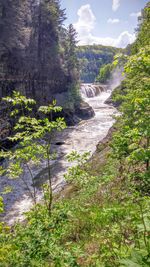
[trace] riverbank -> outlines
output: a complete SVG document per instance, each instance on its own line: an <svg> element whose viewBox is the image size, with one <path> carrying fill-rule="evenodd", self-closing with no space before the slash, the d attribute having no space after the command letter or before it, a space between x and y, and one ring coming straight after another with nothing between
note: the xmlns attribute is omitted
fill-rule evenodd
<svg viewBox="0 0 150 267"><path fill-rule="evenodd" d="M104 104L105 100L110 96L110 92L105 91L100 94L94 97L88 98L85 94L84 99L93 109L95 113L95 116L88 120L81 121L81 122L74 126L71 126L67 128L62 132L56 135L52 145L52 150L57 152L57 160L53 160L51 163L53 180L52 178L53 186L53 191L56 192L60 190L65 184L64 175L70 165L67 160L65 156L75 150L80 154L90 150L90 156L95 152L97 144L101 140L106 136L108 131L115 121L111 116L117 113L116 109L111 106ZM7 177L3 177L0 182L0 187L2 192L6 185L12 188L12 191L7 194L3 195L5 207L5 213L3 218L7 223L12 224L16 221L24 219L23 213L27 211L31 208L32 204L32 200L30 196L27 188L25 183L29 185L28 186L32 191L32 182L31 177L29 171L25 168L23 179L9 180ZM31 166L35 180L38 202L42 199L43 194L40 185L47 181L47 169L45 161L41 160L40 166ZM22 182L24 178L26 183Z"/></svg>
<svg viewBox="0 0 150 267"><path fill-rule="evenodd" d="M144 211L147 215L149 211L149 201L141 197L139 203L135 194L134 187L131 187L131 181L125 173L120 172L120 161L113 157L111 145L112 141L112 136L116 126L106 128L108 133L95 144L95 150L91 154L91 158L81 165L82 155L77 165L70 169L66 178L67 182L59 193L55 194L51 212L51 216L49 216L45 205L37 205L37 209L30 210L24 223L12 228L13 230L13 239L10 233L3 242L4 246L6 241L6 251L8 244L11 249L4 260L15 265L22 262L29 266L34 262L38 262L40 266L57 266L55 265L71 267L69 266L113 266L120 267L121 262L127 262L134 246L138 250L138 242L143 245L143 234L146 230L138 231L138 226L144 225L142 220L140 208L144 209ZM59 147L59 151L64 153L64 148L68 149L69 142L73 137L82 137L76 133L84 133L84 138L86 135L89 142L88 136L93 124L99 119L104 119L104 113L106 121L110 117L104 111L110 111L110 107L103 102L107 94L99 95L98 103L96 98L89 99L88 101L93 101L95 108L100 104L99 108L95 109L96 116L90 120L81 122L76 128L65 129L66 139L60 144L61 133L55 140L55 145ZM58 169L58 162L55 162L56 171L58 171L58 176L63 169ZM64 160L63 155L60 154L60 158ZM89 145L93 147L92 141ZM114 108L114 115L117 111ZM86 128L86 132L81 131ZM79 144L81 150L82 143Z"/></svg>
<svg viewBox="0 0 150 267"><path fill-rule="evenodd" d="M61 193L55 200L50 218L45 211L44 206L38 206L38 210L29 212L28 218L23 224L13 229L13 239L8 236L6 242L6 246L3 240L3 249L11 248L8 253L4 255L5 262L16 264L24 262L29 266L34 262L38 262L40 266L56 266L56 264L60 266L97 266L113 266L120 267L121 261L129 256L132 249L137 243L137 233L135 230L135 218L136 220L136 225L141 224L141 216L139 210L139 205L137 201L134 201L134 197L131 193L131 189L128 185L128 181L119 176L119 162L110 156L111 149L109 145L111 141L112 130L110 130L106 138L100 142L96 151L89 162L85 164L82 168L77 166L72 179ZM143 233L139 231L138 237L142 241ZM145 212L148 210L148 204L144 203ZM36 211L38 216L38 221L36 221L37 216Z"/></svg>
<svg viewBox="0 0 150 267"><path fill-rule="evenodd" d="M115 130L115 128L113 125L109 130L106 136L97 144L95 152L92 155L88 161L88 166L87 164L86 169L90 175L99 175L103 167L106 165L109 153L111 149L110 148L110 144L112 140L112 136ZM56 193L56 200L63 198L72 198L77 191L78 191L77 186L73 183L67 183L57 195Z"/></svg>

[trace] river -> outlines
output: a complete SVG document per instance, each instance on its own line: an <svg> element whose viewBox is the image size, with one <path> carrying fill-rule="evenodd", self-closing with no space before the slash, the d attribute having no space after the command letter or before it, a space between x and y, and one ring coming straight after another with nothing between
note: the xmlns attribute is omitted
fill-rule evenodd
<svg viewBox="0 0 150 267"><path fill-rule="evenodd" d="M95 86L91 84L81 84L81 93L82 97L93 109L95 113L94 117L90 119L81 121L79 124L67 128L62 132L57 135L53 144L53 149L57 150L58 159L52 162L53 170L53 190L57 191L65 185L64 177L64 173L66 173L68 167L70 166L66 159L66 155L70 153L72 150L76 150L78 153L82 153L88 151L92 154L95 150L98 143L100 141L107 135L108 131L115 121L113 117L117 112L115 108L109 105L105 104L106 99L110 96L111 92L107 87L103 87L103 90L95 89ZM2 177L0 181L0 188L2 189L6 186L11 186L13 190L9 193L3 196L5 204L5 213L3 218L7 223L11 225L16 221L24 219L23 213L31 208L32 204L32 201L29 195L27 188L22 179L11 180L6 177ZM33 166L32 169L34 173L35 179L37 182L37 193L39 202L42 198L42 193L39 187L39 181L45 182L47 175L47 169L44 160L38 168ZM32 189L32 182L28 170L25 170L24 178L29 187Z"/></svg>

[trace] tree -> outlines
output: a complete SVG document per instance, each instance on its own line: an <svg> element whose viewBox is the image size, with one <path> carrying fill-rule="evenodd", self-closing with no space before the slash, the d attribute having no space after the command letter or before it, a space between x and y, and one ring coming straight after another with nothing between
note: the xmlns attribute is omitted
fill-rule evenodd
<svg viewBox="0 0 150 267"><path fill-rule="evenodd" d="M28 36L29 38L28 33L26 30L27 26L26 22L26 13L29 12L28 5L28 0L23 1L19 0L12 1L8 0L1 0L0 5L0 34L1 32L0 41L0 52L1 50L0 56L0 60L4 67L3 69L5 74L8 75L13 75L13 74L17 75L23 68L22 62L24 55L23 50L24 52L25 47L27 44Z"/></svg>
<svg viewBox="0 0 150 267"><path fill-rule="evenodd" d="M124 171L128 172L130 169L130 176L139 181L139 184L137 185L138 189L148 195L150 191L149 183L150 171L150 89L150 60L149 33L147 30L149 26L149 15L150 7L148 2L145 8L142 12L141 22L137 38L132 48L132 55L127 58L127 62L125 65L125 86L124 93L122 97L123 102L120 108L122 115L118 121L118 131L114 135L112 145L115 158L116 157L119 159L122 166L125 165Z"/></svg>
<svg viewBox="0 0 150 267"><path fill-rule="evenodd" d="M61 9L59 0L39 0L41 1L33 0L13 0L15 1L7 0L0 0L0 28L1 32L0 45L0 69L2 78L1 83L2 92L0 94L3 96L10 95L14 89L20 91L24 94L29 97L35 98L39 104L49 100L51 101L55 92L61 90L60 88L66 88L66 77L60 59L60 49L59 36L65 16L65 11Z"/></svg>
<svg viewBox="0 0 150 267"><path fill-rule="evenodd" d="M97 76L96 81L103 83L107 83L107 82L110 78L112 73L113 65L111 64L107 64L105 65L101 68L100 69L99 75Z"/></svg>
<svg viewBox="0 0 150 267"><path fill-rule="evenodd" d="M134 178L139 178L143 181L144 185L146 191L149 192L149 186L148 184L150 172L150 114L149 110L150 106L150 92L149 88L150 84L150 69L150 65L149 56L150 50L149 46L139 50L137 54L129 57L128 61L125 67L126 79L126 92L123 103L121 107L122 116L119 120L119 131L115 133L112 145L115 157L119 159L121 163L123 162L128 162L128 166L134 166L133 174ZM142 172L140 173L139 171L142 167Z"/></svg>
<svg viewBox="0 0 150 267"><path fill-rule="evenodd" d="M80 77L81 81L88 83L93 83L96 79L96 78L99 74L100 68L109 63L112 63L114 57L116 53L118 53L122 51L122 49L110 47L99 45L90 45L85 46L78 46L76 50L77 51L77 55L79 62L80 68Z"/></svg>
<svg viewBox="0 0 150 267"><path fill-rule="evenodd" d="M77 42L76 37L77 39L77 34L72 24L70 24L66 32L65 50L65 66L68 77L70 82L73 82L78 80L78 62L76 52L76 46Z"/></svg>
<svg viewBox="0 0 150 267"><path fill-rule="evenodd" d="M28 90L31 91L30 97L32 96L42 104L46 101L47 102L52 99L52 95L61 87L65 87L65 76L64 71L61 65L60 56L60 49L59 36L60 30L65 19L65 10L61 9L60 4L58 0L41 0L38 2L33 0L31 6L32 14L31 33L30 40L30 44L27 50L28 78L29 82L28 86Z"/></svg>
<svg viewBox="0 0 150 267"><path fill-rule="evenodd" d="M33 107L31 107L37 103L33 99L29 99L22 95L18 92L14 92L12 97L8 97L4 99L6 102L11 103L10 110L10 116L18 116L18 120L14 128L15 133L13 137L8 138L13 141L19 142L19 146L13 151L7 151L3 150L0 152L0 156L9 160L9 165L7 169L1 169L1 174L6 173L9 177L14 178L18 177L23 174L26 167L30 173L33 187L33 191L22 176L22 178L29 192L35 206L36 211L37 198L36 200L36 190L34 178L30 164L30 160L37 166L40 162L41 157L45 159L47 165L48 179L48 186L43 186L44 197L47 210L50 216L52 209L52 182L50 161L54 156L53 152L51 155L51 140L54 132L59 131L65 128L65 123L63 118L57 118L56 120L52 120L47 118L49 114L51 119L52 112L57 112L61 111L61 107L57 106L55 102L48 106L41 106L38 110L38 112L46 116L42 119L38 119L33 116Z"/></svg>
<svg viewBox="0 0 150 267"><path fill-rule="evenodd" d="M149 45L150 35L150 31L148 30L150 27L150 2L148 2L145 7L141 12L141 16L139 16L138 20L139 24L137 30L137 38L135 42L131 46L132 53L137 53L139 49L147 45Z"/></svg>
<svg viewBox="0 0 150 267"><path fill-rule="evenodd" d="M38 5L36 5L33 12L32 25L32 31L31 42L32 40L31 46L32 52L36 51L36 60L38 75L45 77L47 79L48 75L52 76L53 70L52 68L56 68L56 64L57 66L59 62L58 55L59 57L59 30L65 18L64 10L60 9L59 1L53 0L40 0Z"/></svg>

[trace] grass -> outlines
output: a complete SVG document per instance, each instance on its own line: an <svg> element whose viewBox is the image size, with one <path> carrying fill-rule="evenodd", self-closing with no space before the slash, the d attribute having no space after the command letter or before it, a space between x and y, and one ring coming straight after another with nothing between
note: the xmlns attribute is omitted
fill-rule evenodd
<svg viewBox="0 0 150 267"><path fill-rule="evenodd" d="M91 160L82 167L73 170L73 179L69 180L68 184L56 198L53 207L52 217L48 218L45 207L38 205L38 216L36 216L34 211L28 212L28 220L25 227L21 225L17 226L7 235L3 238L0 253L0 260L3 252L3 263L2 267L6 266L10 267L43 266L69 267L82 266L92 267L147 266L147 265L125 265L127 259L133 251L139 254L142 249L142 255L137 257L144 257L144 261L148 257L149 211L150 202L148 197L140 197L131 185L130 181L130 177L120 174L118 161L110 157L111 150L109 146L109 142L111 135L103 143L99 144L97 151ZM126 259L124 263L120 263L122 259ZM8 249L9 247L9 253L6 253ZM6 259L4 255L8 255Z"/></svg>

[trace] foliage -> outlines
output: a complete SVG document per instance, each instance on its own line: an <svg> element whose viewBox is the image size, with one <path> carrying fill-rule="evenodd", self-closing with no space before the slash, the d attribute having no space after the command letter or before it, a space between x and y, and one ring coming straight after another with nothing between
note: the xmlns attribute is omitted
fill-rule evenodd
<svg viewBox="0 0 150 267"><path fill-rule="evenodd" d="M131 45L131 50L133 54L136 54L140 48L144 47L148 45L149 45L150 35L149 29L150 27L150 3L148 0L148 2L143 10L142 9L141 16L138 17L138 20L139 24L137 30L137 38L135 42Z"/></svg>
<svg viewBox="0 0 150 267"><path fill-rule="evenodd" d="M140 266L144 267L148 267L150 263L149 255L147 254L145 250L138 252L133 250L133 253L132 251L130 259L122 260L121 262L121 266L119 267L142 267Z"/></svg>
<svg viewBox="0 0 150 267"><path fill-rule="evenodd" d="M140 193L140 201L145 199L149 201L150 187L149 188L150 168L150 91L150 61L149 32L147 31L149 24L149 3L148 3L142 13L141 22L137 39L132 46L132 55L128 57L125 67L125 73L126 75L124 92L122 98L123 102L120 108L122 114L118 120L117 125L117 131L114 135L112 142L113 153L113 157L118 159L120 166L119 170L120 176L126 178L127 174L130 178L130 188L134 187ZM149 228L149 213L147 213L145 207L142 207L141 203L136 195L136 199L139 203L141 218L143 222L143 226L137 224L138 229L143 229L143 242L139 241L139 246L135 246L130 252L130 256L120 261L121 266L150 266L150 257Z"/></svg>
<svg viewBox="0 0 150 267"><path fill-rule="evenodd" d="M120 85L113 90L111 97L112 101L114 106L118 107L123 103L125 95L126 95L126 81L124 81L126 80L122 81Z"/></svg>
<svg viewBox="0 0 150 267"><path fill-rule="evenodd" d="M66 109L68 109L72 111L72 112L76 112L75 111L76 106L80 105L81 100L80 91L80 85L76 83L72 84L70 84L69 87L67 97L64 105L64 109L68 110Z"/></svg>
<svg viewBox="0 0 150 267"><path fill-rule="evenodd" d="M44 205L37 205L37 210L30 211L27 215L26 227L23 225L16 225L13 232L13 240L11 232L6 235L0 242L5 250L9 249L9 255L7 252L7 257L3 257L2 262L3 266L47 266L116 266L116 267L126 263L120 259L129 256L133 248L137 251L142 248L144 252L143 259L147 257L147 245L149 241L149 204L150 206L149 198L141 198L130 186L130 179L119 179L118 161L109 157L106 162L99 166L98 176L91 175L92 170L89 163L85 163L88 154L82 156L73 151L68 157L69 161L76 160L79 164L69 170L67 179L74 184L74 193L67 199L61 198L54 203L52 216L49 217ZM36 221L36 212L38 212L38 225ZM81 163L85 164L81 167Z"/></svg>
<svg viewBox="0 0 150 267"><path fill-rule="evenodd" d="M19 267L34 266L38 267L45 266L76 267L74 266L119 267L148 267L150 264L150 205L149 186L150 168L149 164L150 156L150 108L150 57L149 59L150 50L149 46L144 43L148 41L146 37L138 44L136 53L128 57L125 67L126 77L124 84L124 91L121 97L123 103L120 107L120 113L115 126L116 130L111 141L111 145L104 147L100 154L87 161L87 154L79 155L74 151L67 157L71 163L74 159L77 163L71 167L66 177L68 184L71 187L70 194L65 198L65 191L56 197L50 217L45 206L41 204L36 205L36 210L34 209L27 213L25 225L17 225L13 227L13 232L2 224L0 236L0 266L14 266ZM30 138L29 132L32 132L32 140L36 141L43 136L42 127L50 126L50 132L54 129L63 124L61 120L56 123L45 118L41 121L29 116L24 116L19 123L22 129L17 137L24 141L29 142ZM145 30L148 24L148 19L147 15L143 23L140 28L140 35L145 37ZM40 112L49 113L54 108L52 104L49 108L41 107ZM34 154L34 145L29 148L29 152L24 151L24 155L30 153ZM3 205L0 198L0 208L2 212ZM95 170L95 165L99 166ZM39 156L42 152L43 151L39 151ZM25 131L25 125L28 127Z"/></svg>
<svg viewBox="0 0 150 267"><path fill-rule="evenodd" d="M110 47L99 45L90 45L92 46L86 45L88 46L79 46L77 49L77 55L79 59L80 71L80 78L82 82L90 83L94 82L99 73L100 69L102 66L112 62L115 54L120 53L118 52L122 50L121 49Z"/></svg>
<svg viewBox="0 0 150 267"><path fill-rule="evenodd" d="M77 59L75 51L76 39L75 41L76 34L72 26L70 24L69 29L66 30L63 25L64 20L66 19L65 10L61 8L60 1L58 0L42 0L38 1L34 0L23 0L25 1L17 0L15 1L8 0L0 1L0 20L1 30L0 55L0 97L12 95L13 90L17 90L29 97L35 99L38 105L48 104L53 99L53 95L59 93L69 91L69 85L78 82L78 78ZM7 113L7 108L4 112Z"/></svg>
<svg viewBox="0 0 150 267"><path fill-rule="evenodd" d="M63 41L65 39L63 46L64 48L64 68L68 77L67 94L66 100L65 103L64 108L74 112L75 106L77 104L81 102L80 94L79 89L80 91L79 76L79 67L76 51L77 39L76 41L77 34L72 24L70 24L67 29L63 32L62 33L63 36L62 37Z"/></svg>
<svg viewBox="0 0 150 267"><path fill-rule="evenodd" d="M51 105L47 106L41 106L38 110L39 114L46 115L50 117L50 120L46 116L42 119L38 119L35 117L33 117L33 107L31 107L37 103L34 100L28 99L24 96L23 96L18 92L14 92L12 97L7 97L3 99L11 104L14 108L11 112L11 117L19 113L20 115L16 124L14 128L15 132L14 136L8 138L12 141L19 142L19 144L14 151L6 151L2 150L0 153L0 157L7 159L9 162L8 168L3 170L1 167L1 172L7 174L11 179L16 178L23 174L24 174L25 168L27 168L31 176L33 187L33 191L27 183L25 178L21 177L26 186L35 205L37 204L36 197L36 189L34 183L34 177L32 172L31 163L37 166L40 163L41 159L45 159L47 165L48 171L48 175L49 187L44 187L43 185L43 190L45 198L46 207L50 215L51 211L52 205L52 192L50 164L50 160L54 158L55 154L51 152L51 142L52 136L56 131L60 131L66 127L65 123L63 118L57 118L56 120L52 120L52 112L55 113L61 111L62 109L61 107L57 106L55 100ZM27 111L32 114L25 115Z"/></svg>
<svg viewBox="0 0 150 267"><path fill-rule="evenodd" d="M109 80L110 80L113 68L113 65L111 64L107 64L102 67L100 69L99 75L97 76L96 81L102 83L107 83L108 81Z"/></svg>
<svg viewBox="0 0 150 267"><path fill-rule="evenodd" d="M0 241L1 242L0 257L2 266L14 266L18 267L33 266L102 266L106 267L119 266L145 266L149 264L149 239L150 223L149 216L150 204L149 197L142 197L136 190L136 185L132 181L131 172L128 172L127 166L123 160L129 152L128 141L125 134L115 133L116 137L113 142L113 153L108 152L107 159L99 168L97 175L93 175L92 163L87 162L88 152L81 156L74 151L67 157L70 162L75 160L77 165L70 168L66 178L69 183L74 189L72 195L67 199L61 198L54 203L52 212L50 217L45 205L36 205L36 208L27 213L26 227L23 225L15 225L12 235L8 228L3 228ZM18 136L28 141L33 140L43 136L41 125L46 127L45 120L39 121L32 117L22 116L19 124L22 129ZM58 109L52 105L48 107L43 106L39 108L40 112L48 113ZM34 148L30 143L29 151L23 151L23 159L27 160L28 153L34 155ZM56 127L55 123L50 121L48 125L51 130ZM20 96L22 106L26 103L26 99ZM14 93L14 99L19 98L19 93ZM11 103L17 104L17 101L11 99ZM45 198L47 201L47 189L45 192ZM18 147L19 151L26 148ZM39 151L36 143L36 153ZM22 159L22 153L17 155ZM26 132L25 124L29 131ZM32 131L32 137L28 134Z"/></svg>
<svg viewBox="0 0 150 267"><path fill-rule="evenodd" d="M145 164L145 170L146 171L142 172L143 179L148 179L149 173L150 146L149 144L150 134L149 136L150 130L149 126L150 124L149 110L150 104L150 92L149 88L150 84L149 74L149 67L150 63L149 58L149 47L145 47L144 49L142 48L137 55L131 56L128 61L125 68L126 74L126 94L123 103L121 107L121 111L123 114L119 121L119 132L115 134L113 142L114 151L116 156L121 159L126 159L129 165L136 166L134 177L138 178L139 176L137 173L138 168L140 168L141 164ZM148 182L145 181L147 185L148 187ZM147 188L147 189L149 193L149 189Z"/></svg>
<svg viewBox="0 0 150 267"><path fill-rule="evenodd" d="M78 81L78 62L76 54L76 48L77 42L76 37L77 39L77 34L72 24L70 24L66 32L65 52L65 60L66 64L65 66L67 70L68 74L69 79L70 77L70 82L73 82Z"/></svg>

